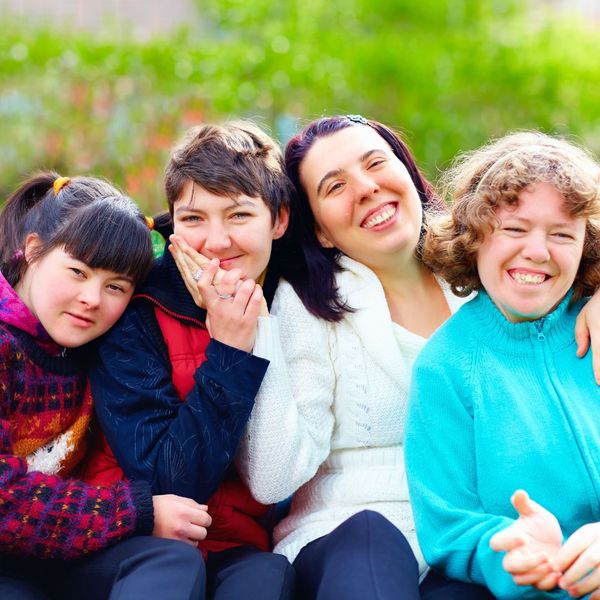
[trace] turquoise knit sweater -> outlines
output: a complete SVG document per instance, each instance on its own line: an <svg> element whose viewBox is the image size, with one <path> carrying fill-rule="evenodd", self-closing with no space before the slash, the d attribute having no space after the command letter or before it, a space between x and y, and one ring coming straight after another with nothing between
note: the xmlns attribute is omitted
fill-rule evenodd
<svg viewBox="0 0 600 600"><path fill-rule="evenodd" d="M593 379L590 351L583 359L577 358L574 336L575 319L583 302L570 303L571 292L552 313L537 321L517 324L509 323L483 291L434 334L417 359L414 367L405 445L409 486L420 545L428 563L443 570L449 577L486 585L498 600L522 598L571 598L559 589L544 594L532 587L518 587L501 567L503 553L492 552L488 543L493 534L513 523L516 513L510 503L511 494L520 487L557 516L565 537L584 524L600 520L600 391Z"/></svg>

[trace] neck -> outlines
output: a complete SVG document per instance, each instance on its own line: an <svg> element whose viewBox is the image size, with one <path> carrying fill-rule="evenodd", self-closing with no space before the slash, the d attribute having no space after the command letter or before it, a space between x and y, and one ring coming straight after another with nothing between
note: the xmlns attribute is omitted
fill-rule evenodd
<svg viewBox="0 0 600 600"><path fill-rule="evenodd" d="M392 320L412 332L427 338L450 316L450 310L442 290L435 277L422 263L413 256L404 262L397 259L386 268L379 267L373 270L382 284Z"/></svg>
<svg viewBox="0 0 600 600"><path fill-rule="evenodd" d="M386 265L380 265L372 269L382 284L386 297L393 297L399 300L417 295L428 287L431 274L417 258L412 255L404 260L395 257L393 261Z"/></svg>

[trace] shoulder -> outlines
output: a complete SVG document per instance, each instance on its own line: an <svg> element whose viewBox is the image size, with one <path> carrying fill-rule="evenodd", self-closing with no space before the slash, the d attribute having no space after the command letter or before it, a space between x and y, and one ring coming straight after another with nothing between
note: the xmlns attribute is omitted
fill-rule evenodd
<svg viewBox="0 0 600 600"><path fill-rule="evenodd" d="M476 308L473 298L460 307L429 339L419 354L415 363L415 369L421 369L438 365L446 369L469 362L475 350L476 342Z"/></svg>
<svg viewBox="0 0 600 600"><path fill-rule="evenodd" d="M118 361L121 354L125 352L128 357L136 355L146 355L149 351L153 353L158 351L165 344L154 312L154 308L151 302L142 298L134 298L130 303L125 312L117 322L99 341L98 350L103 359L108 362Z"/></svg>
<svg viewBox="0 0 600 600"><path fill-rule="evenodd" d="M278 285L274 295L271 312L274 315L284 319L292 317L320 321L321 319L312 315L304 305L302 301L295 291L292 285L285 280L281 280Z"/></svg>
<svg viewBox="0 0 600 600"><path fill-rule="evenodd" d="M278 330L283 344L290 343L297 345L301 343L311 345L316 348L323 344L329 334L330 329L338 324L329 322L310 313L292 287L287 281L281 280L276 291L271 309L271 315L276 318Z"/></svg>
<svg viewBox="0 0 600 600"><path fill-rule="evenodd" d="M6 367L7 362L15 351L18 345L15 337L11 331L2 323L0 323L0 360L3 367Z"/></svg>

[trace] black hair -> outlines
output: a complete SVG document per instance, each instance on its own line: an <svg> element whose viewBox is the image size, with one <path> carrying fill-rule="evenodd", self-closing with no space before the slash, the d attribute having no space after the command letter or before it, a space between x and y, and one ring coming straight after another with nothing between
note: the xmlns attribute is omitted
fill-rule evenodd
<svg viewBox="0 0 600 600"><path fill-rule="evenodd" d="M57 173L50 171L36 173L24 182L7 200L0 214L0 236L3 242L0 252L0 270L9 283L14 287L26 271L28 264L23 253L28 234L37 234L42 244L30 260L37 260L56 248L60 248L92 268L100 268L130 277L137 284L145 278L152 264L152 249L150 232L144 217L135 203L106 181L90 177L61 178Z"/></svg>

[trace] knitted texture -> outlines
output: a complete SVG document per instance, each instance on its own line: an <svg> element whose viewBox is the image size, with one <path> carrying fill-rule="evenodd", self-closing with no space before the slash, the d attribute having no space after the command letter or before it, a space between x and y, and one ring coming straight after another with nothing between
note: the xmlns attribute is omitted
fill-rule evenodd
<svg viewBox="0 0 600 600"><path fill-rule="evenodd" d="M301 549L312 540L329 533L350 516L365 509L378 511L399 528L411 544L416 556L420 558L406 484L402 441L412 358L425 341L392 322L382 287L375 274L363 265L345 257L337 282L341 294L355 310L338 323L329 323L310 315L288 282L281 283L274 299L271 318L261 321L254 352L272 361L260 389L240 452L238 465L255 496L263 502L276 502L294 494L290 514L275 529L276 551L293 560ZM461 302L445 289L449 304L454 311ZM426 567L421 559L421 571Z"/></svg>
<svg viewBox="0 0 600 600"><path fill-rule="evenodd" d="M488 543L493 534L515 522L516 513L509 500L515 490L521 488L558 517L565 537L586 523L600 522L600 426L600 393L593 379L591 351L582 359L576 357L574 325L581 303L568 307L568 297L557 309L542 320L514 324L507 321L483 291L437 331L415 362L406 441L407 470L420 544L428 563L443 570L451 578L485 585L498 600L529 598L570 598L566 591L541 592L529 587L518 587L502 567L503 553L492 552Z"/></svg>
<svg viewBox="0 0 600 600"><path fill-rule="evenodd" d="M136 510L133 495L139 496L140 507L145 503L146 521L151 514L151 507L147 506L149 494L144 501L142 489L134 491L127 483L110 488L93 487L71 479L63 479L76 465L84 450L83 442L88 428L91 411L91 400L81 368L77 362L61 354L61 350L50 338L0 274L0 546L3 552L48 558L75 558L100 549L134 532L136 528Z"/></svg>

